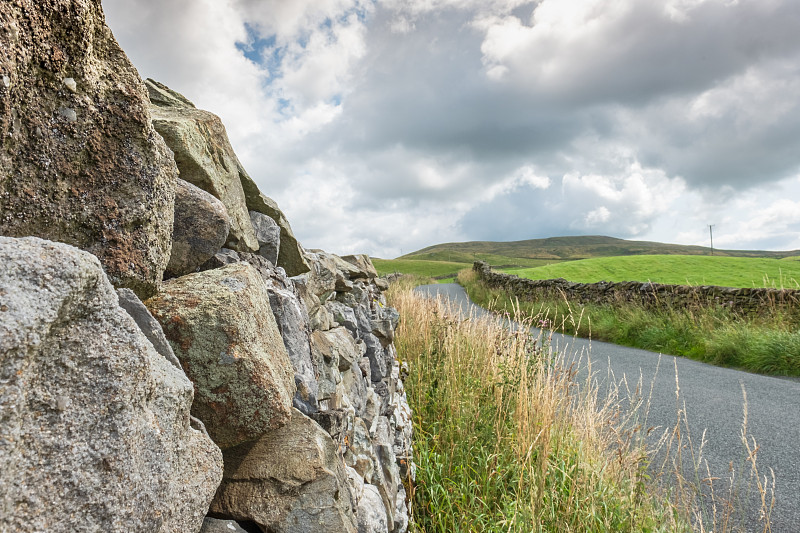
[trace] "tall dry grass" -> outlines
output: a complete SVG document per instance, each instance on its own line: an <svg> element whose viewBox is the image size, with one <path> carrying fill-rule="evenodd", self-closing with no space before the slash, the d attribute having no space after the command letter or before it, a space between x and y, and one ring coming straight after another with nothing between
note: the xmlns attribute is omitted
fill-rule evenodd
<svg viewBox="0 0 800 533"><path fill-rule="evenodd" d="M528 328L509 329L495 319L464 319L444 302L422 299L407 288L394 287L389 298L402 316L396 339L399 355L411 366L406 386L415 418L415 455L418 466L416 486L411 489L418 531L674 531L686 529L669 506L665 506L645 490L645 452L637 435L641 429L631 422L631 410L622 409L615 395L601 396L591 380L577 387L575 362L551 350L547 338L529 336Z"/></svg>
<svg viewBox="0 0 800 533"><path fill-rule="evenodd" d="M732 482L725 491L719 488L702 456L702 445L690 442L685 415L678 411L676 427L658 439L648 438L646 388L639 383L630 388L624 381L600 391L589 367L588 378L578 378L579 364L590 364L578 354L556 353L545 336L531 337L529 325L543 318L530 317L513 331L496 318L466 319L446 302L426 299L414 293L411 284L395 283L389 293L390 303L400 311L401 321L395 342L401 359L410 365L405 387L414 413L416 482L408 481L416 532L498 531L511 532L549 531L580 532L655 531L735 531L740 523L733 519L738 499L724 496L737 488ZM767 517L765 531L769 531L770 483L755 470L756 445L747 437L745 424L743 440L750 448L751 476L761 486ZM648 442L666 451L659 473L648 466Z"/></svg>

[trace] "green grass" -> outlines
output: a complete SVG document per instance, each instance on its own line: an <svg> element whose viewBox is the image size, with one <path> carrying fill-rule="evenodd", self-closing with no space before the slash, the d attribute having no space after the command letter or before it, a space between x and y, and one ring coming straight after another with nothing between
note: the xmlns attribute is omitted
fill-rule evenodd
<svg viewBox="0 0 800 533"><path fill-rule="evenodd" d="M435 278L447 276L451 279L455 277L460 270L467 268L471 266L463 263L437 261L417 260L399 259L389 260L372 258L372 261L379 275L385 275L393 273L400 273Z"/></svg>
<svg viewBox="0 0 800 533"><path fill-rule="evenodd" d="M476 303L497 311L513 312L519 306L524 316L544 316L550 328L562 332L673 355L684 356L717 365L736 368L771 375L800 376L800 310L786 310L772 309L757 317L740 316L728 309L716 308L684 308L652 309L631 303L583 305L563 300L541 300L520 302L502 291L489 288L471 272L463 272L459 280Z"/></svg>
<svg viewBox="0 0 800 533"><path fill-rule="evenodd" d="M555 259L533 259L521 257L513 257L496 254L478 252L474 253L455 251L443 251L437 252L415 253L397 259L400 260L416 260L456 262L471 265L477 260L484 261L496 267L510 266L532 268L559 262Z"/></svg>
<svg viewBox="0 0 800 533"><path fill-rule="evenodd" d="M471 268L474 261L472 255L456 254L456 261L443 260L438 254L433 254L429 257L407 259L401 258L388 260L386 259L372 258L373 263L379 275L385 275L395 273L409 274L433 278L440 282L454 282L457 275L460 270ZM551 261L518 259L500 256L483 255L478 259L486 261L497 267L520 266L534 267L554 263Z"/></svg>
<svg viewBox="0 0 800 533"><path fill-rule="evenodd" d="M657 283L695 285L715 285L731 287L749 287L800 288L800 260L711 256L655 255L632 256L597 258L566 262L528 269L510 269L505 272L531 279L549 279L561 277L574 282L591 283L601 281L649 281Z"/></svg>

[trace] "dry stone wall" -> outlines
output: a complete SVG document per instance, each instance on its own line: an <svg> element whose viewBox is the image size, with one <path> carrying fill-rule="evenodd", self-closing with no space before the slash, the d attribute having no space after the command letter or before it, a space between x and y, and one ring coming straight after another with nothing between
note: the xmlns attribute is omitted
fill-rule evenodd
<svg viewBox="0 0 800 533"><path fill-rule="evenodd" d="M382 295L388 286L365 255L340 256L302 247L277 204L261 192L233 153L219 117L197 109L188 99L151 79L144 85L105 25L99 0L11 0L0 5L0 116L4 143L0 148L0 370L0 533L21 531L154 533L231 531L401 533L409 528L406 486L414 474L410 412L393 341L399 317Z"/></svg>
<svg viewBox="0 0 800 533"><path fill-rule="evenodd" d="M728 308L736 312L750 315L762 313L776 308L797 309L800 304L800 291L787 289L757 288L736 288L713 286L672 285L644 282L612 282L582 283L570 282L562 278L541 280L533 280L493 271L486 262L474 262L473 269L490 287L501 289L523 300L531 300L541 298L565 298L582 303L609 303L630 302L653 307L692 307L713 305Z"/></svg>

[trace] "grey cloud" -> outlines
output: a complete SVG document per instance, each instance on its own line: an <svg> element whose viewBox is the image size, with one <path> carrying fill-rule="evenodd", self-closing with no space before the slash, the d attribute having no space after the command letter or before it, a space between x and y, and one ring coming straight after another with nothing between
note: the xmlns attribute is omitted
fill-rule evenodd
<svg viewBox="0 0 800 533"><path fill-rule="evenodd" d="M327 0L317 8L309 1L272 24L261 2L237 0L239 8L212 37L227 51L212 58L198 51L198 19L213 20L204 10L220 8L186 0L105 0L112 27L142 73L160 78L201 105L222 115L230 132L239 132L238 154L256 181L286 207L300 238L325 248L362 246L386 253L458 238L504 240L587 232L642 237L654 228L668 227L669 211L639 212L623 200L615 203L590 192L565 191L557 185L566 174L624 177L635 162L646 169L642 185L657 196L666 179L681 177L690 189L711 196L737 198L756 187L786 179L800 171L800 107L796 96L800 90L800 3L790 0L697 3L681 23L664 17L665 2L627 1L597 4L601 18L620 4L630 9L597 34L582 26L575 35L584 47L574 48L558 34L498 60L510 68L506 79L490 79L481 46L486 44L485 27L474 22L495 4L473 1L375 3L373 8L357 0ZM243 29L279 32L286 39L307 34L304 23L318 29L325 17L352 13L354 8L366 14L365 56L348 66L337 119L290 142L282 137L283 104L275 80L237 54L235 41L248 38ZM486 202L486 191L526 164L555 182L547 191L522 187ZM319 195L322 184L346 182L349 193L328 206ZM533 3L507 2L495 14L529 18ZM407 34L389 31L398 14L412 18ZM587 223L585 215L604 206L609 214ZM370 223L385 212L379 231ZM430 169L442 179L427 178L422 169ZM222 114L229 101L235 113ZM310 217L325 212L325 222Z"/></svg>

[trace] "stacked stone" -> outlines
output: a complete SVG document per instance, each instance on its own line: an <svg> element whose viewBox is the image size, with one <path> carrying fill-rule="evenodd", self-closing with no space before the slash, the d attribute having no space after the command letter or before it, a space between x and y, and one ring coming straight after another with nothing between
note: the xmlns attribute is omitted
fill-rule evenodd
<svg viewBox="0 0 800 533"><path fill-rule="evenodd" d="M770 312L777 308L792 310L800 306L800 290L765 288L733 288L729 287L676 285L633 281L619 282L575 283L562 278L533 280L492 270L487 263L480 261L474 263L473 268L490 287L499 288L525 301L540 298L553 298L560 299L566 296L571 301L595 304L629 302L656 308L718 306L746 315L758 315Z"/></svg>
<svg viewBox="0 0 800 533"><path fill-rule="evenodd" d="M152 80L147 80L156 128L174 152L180 175L219 199L229 213L242 213L237 222L230 220L228 239L220 239L219 209L193 207L190 233L174 233L173 249L194 251L199 255L165 284L160 293L145 302L160 323L197 391L192 413L205 423L214 441L224 450L225 474L210 509L214 517L253 522L270 531L405 531L409 523L403 480L411 477L411 421L393 341L399 317L382 294L389 286L379 278L367 255L340 257L320 250L304 251L276 203L259 192L234 155L218 117L196 108L183 96ZM179 195L176 200L175 221L181 220ZM265 354L274 367L262 366L260 354ZM219 247L213 257L202 252ZM214 241L210 246L204 242L204 234Z"/></svg>
<svg viewBox="0 0 800 533"><path fill-rule="evenodd" d="M0 133L5 140L0 150L0 263L0 527L0 531L98 531L153 532L239 530L341 532L403 532L409 526L404 481L413 477L410 416L392 338L399 318L381 293L387 288L366 256L341 256L302 249L276 202L263 195L238 162L220 120L156 81L143 84L105 26L99 0L11 0L0 5L0 69Z"/></svg>

